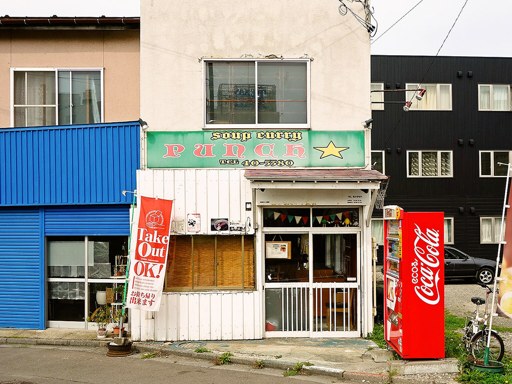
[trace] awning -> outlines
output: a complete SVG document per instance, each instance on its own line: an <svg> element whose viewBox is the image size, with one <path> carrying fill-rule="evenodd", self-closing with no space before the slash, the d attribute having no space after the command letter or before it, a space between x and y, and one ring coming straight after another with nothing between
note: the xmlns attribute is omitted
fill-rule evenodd
<svg viewBox="0 0 512 384"><path fill-rule="evenodd" d="M371 193L371 200L368 206L366 206L366 226L370 226L371 220L372 212L379 195L379 188L388 180L387 176L375 170L353 169L318 169L304 168L282 169L262 169L257 168L246 170L244 176L251 181L251 187L254 189L259 189L263 191L266 189L303 189L308 190L347 189L359 189L363 190L368 189Z"/></svg>
<svg viewBox="0 0 512 384"><path fill-rule="evenodd" d="M311 188L320 189L343 188L343 189L360 188L366 188L375 189L379 188L380 183L389 178L376 170L352 169L312 169L308 168L278 169L262 169L256 168L245 170L245 177L252 182L253 188L294 188L298 189L303 188L307 189Z"/></svg>

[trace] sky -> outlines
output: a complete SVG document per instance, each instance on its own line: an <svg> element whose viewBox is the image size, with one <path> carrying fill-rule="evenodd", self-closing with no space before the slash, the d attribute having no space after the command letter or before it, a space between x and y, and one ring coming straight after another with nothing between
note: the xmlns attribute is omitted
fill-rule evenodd
<svg viewBox="0 0 512 384"><path fill-rule="evenodd" d="M512 13L512 0L506 0L404 0L372 0L374 15L378 23L378 30L372 42L372 54L391 55L420 55L435 56L440 48L439 56L475 56L512 57L512 44L510 36L510 17ZM465 3L465 7L443 46L443 42ZM411 12L387 32L385 31L410 10L417 5Z"/></svg>
<svg viewBox="0 0 512 384"><path fill-rule="evenodd" d="M372 54L391 55L422 55L433 56L439 53L440 56L475 56L512 57L512 43L510 37L509 19L512 14L512 0L507 0L371 0L378 28L372 42ZM55 14L59 16L140 16L140 0L0 0L0 15L19 16L50 16ZM343 0L348 7L354 8L361 5L353 0ZM337 10L340 0L316 0L333 3L333 9ZM461 9L463 10L448 37L448 34ZM405 17L395 25L390 27L407 13ZM353 17L349 14L339 17Z"/></svg>

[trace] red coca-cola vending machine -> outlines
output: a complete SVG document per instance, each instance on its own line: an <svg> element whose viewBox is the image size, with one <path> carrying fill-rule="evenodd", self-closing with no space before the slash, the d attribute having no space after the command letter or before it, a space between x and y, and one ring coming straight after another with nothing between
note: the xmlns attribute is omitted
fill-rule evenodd
<svg viewBox="0 0 512 384"><path fill-rule="evenodd" d="M444 214L440 212L406 212L397 205L384 206L384 334L386 342L404 359L426 359L445 358L444 346Z"/></svg>

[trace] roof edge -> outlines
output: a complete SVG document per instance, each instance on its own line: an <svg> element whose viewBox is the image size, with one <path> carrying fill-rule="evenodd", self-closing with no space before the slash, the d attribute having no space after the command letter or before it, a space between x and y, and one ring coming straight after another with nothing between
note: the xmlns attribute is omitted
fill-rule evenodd
<svg viewBox="0 0 512 384"><path fill-rule="evenodd" d="M140 29L140 17L108 17L104 16L94 17L60 17L56 15L49 17L12 17L6 15L0 17L0 29L29 29L33 28L58 29L68 28L69 29L110 29L114 28L119 29Z"/></svg>

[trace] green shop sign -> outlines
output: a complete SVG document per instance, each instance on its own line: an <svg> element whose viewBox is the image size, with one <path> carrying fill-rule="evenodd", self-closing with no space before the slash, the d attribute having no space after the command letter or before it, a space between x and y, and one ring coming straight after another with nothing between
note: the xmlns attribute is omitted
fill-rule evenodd
<svg viewBox="0 0 512 384"><path fill-rule="evenodd" d="M152 168L231 168L264 167L363 167L365 158L364 137L364 131L308 131L286 130L223 130L221 131L173 132L147 132L147 167Z"/></svg>

